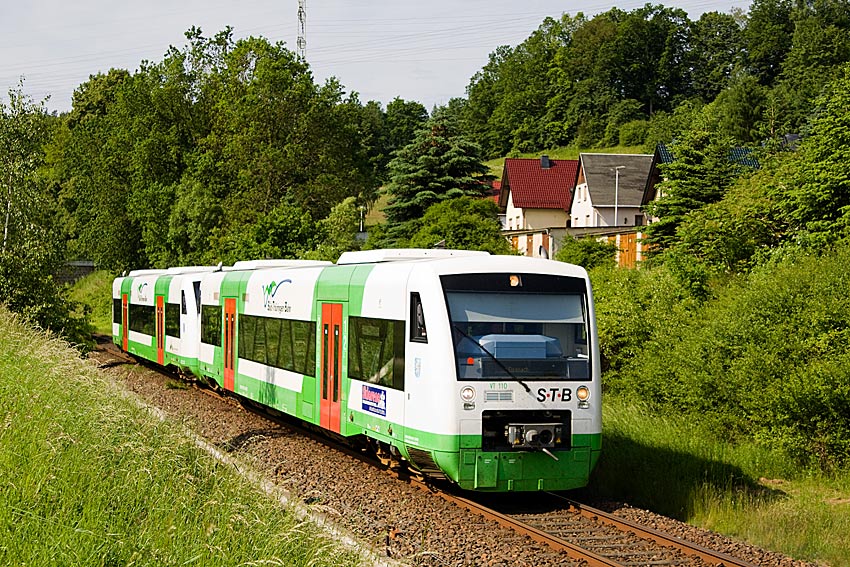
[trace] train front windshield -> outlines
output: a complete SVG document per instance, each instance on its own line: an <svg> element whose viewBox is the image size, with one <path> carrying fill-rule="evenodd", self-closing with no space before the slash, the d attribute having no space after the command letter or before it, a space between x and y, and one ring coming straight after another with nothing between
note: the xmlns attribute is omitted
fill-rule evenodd
<svg viewBox="0 0 850 567"><path fill-rule="evenodd" d="M586 302L583 280L558 276L502 274L482 274L480 278L495 278L495 282L488 279L455 281L443 279L452 328L458 380L538 380L557 381L590 379L590 370Z"/></svg>

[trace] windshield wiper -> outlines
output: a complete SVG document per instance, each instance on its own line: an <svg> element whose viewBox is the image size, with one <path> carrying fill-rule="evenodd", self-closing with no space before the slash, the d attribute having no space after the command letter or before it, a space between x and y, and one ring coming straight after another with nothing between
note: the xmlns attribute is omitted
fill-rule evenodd
<svg viewBox="0 0 850 567"><path fill-rule="evenodd" d="M531 394L531 389L524 381L520 379L512 372L493 354L476 339L468 334L456 325L452 326L465 337L474 343L485 353L503 370L512 378L524 387L527 392Z"/></svg>

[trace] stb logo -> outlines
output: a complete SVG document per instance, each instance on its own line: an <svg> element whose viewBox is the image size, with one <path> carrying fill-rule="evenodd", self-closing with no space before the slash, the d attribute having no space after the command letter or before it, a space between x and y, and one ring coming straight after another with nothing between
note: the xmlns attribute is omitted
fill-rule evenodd
<svg viewBox="0 0 850 567"><path fill-rule="evenodd" d="M291 311L291 305L280 297L276 297L282 285L286 283L292 283L292 279L286 279L279 282L272 282L262 288L264 296L264 307L270 311L285 312L287 313Z"/></svg>

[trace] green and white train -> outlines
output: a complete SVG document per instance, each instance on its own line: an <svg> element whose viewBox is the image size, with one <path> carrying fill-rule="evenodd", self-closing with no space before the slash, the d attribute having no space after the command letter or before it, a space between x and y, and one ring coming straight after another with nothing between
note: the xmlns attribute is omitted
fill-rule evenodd
<svg viewBox="0 0 850 567"><path fill-rule="evenodd" d="M448 479L465 489L481 491L565 490L585 486L601 451L601 388L599 354L591 287L584 268L553 261L466 251L406 249L344 253L336 263L291 260L240 262L231 267L193 267L136 271L113 281L113 341L127 352L165 366L177 367L230 392L373 448L384 461L405 465L427 476Z"/></svg>

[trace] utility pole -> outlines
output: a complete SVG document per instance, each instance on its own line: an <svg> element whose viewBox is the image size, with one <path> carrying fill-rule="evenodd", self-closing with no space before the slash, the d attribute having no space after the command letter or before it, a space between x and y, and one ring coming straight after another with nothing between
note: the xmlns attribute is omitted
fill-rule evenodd
<svg viewBox="0 0 850 567"><path fill-rule="evenodd" d="M306 0L299 0L298 15L298 27L297 50L297 56L302 62L306 62Z"/></svg>
<svg viewBox="0 0 850 567"><path fill-rule="evenodd" d="M618 226L618 200L619 180L619 176L620 170L626 166L621 165L614 168L615 172L615 192L614 215L614 226Z"/></svg>

